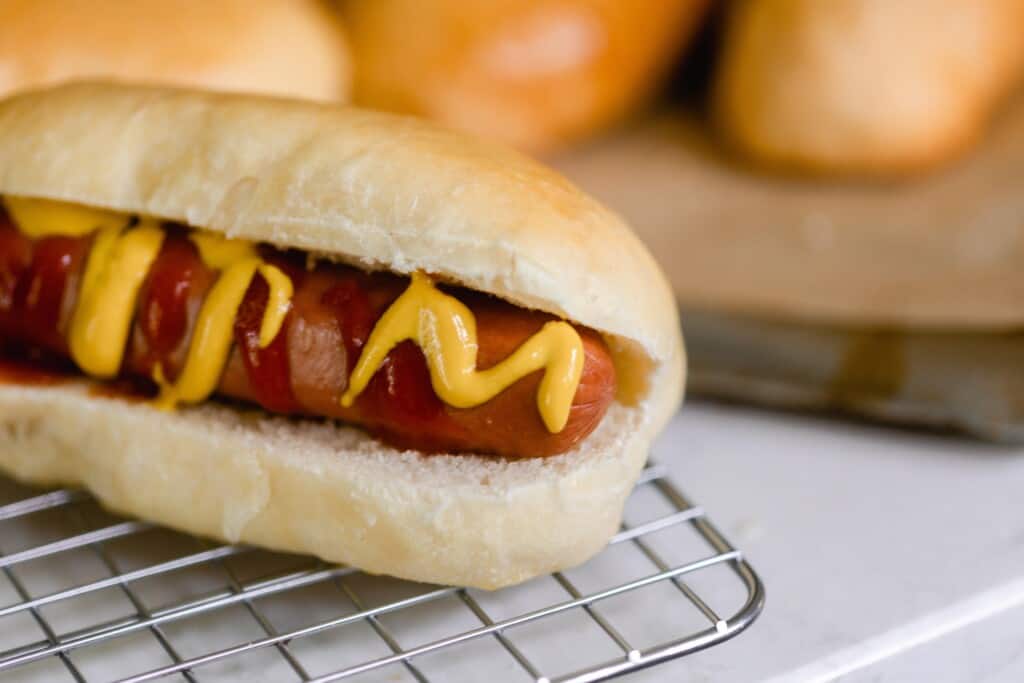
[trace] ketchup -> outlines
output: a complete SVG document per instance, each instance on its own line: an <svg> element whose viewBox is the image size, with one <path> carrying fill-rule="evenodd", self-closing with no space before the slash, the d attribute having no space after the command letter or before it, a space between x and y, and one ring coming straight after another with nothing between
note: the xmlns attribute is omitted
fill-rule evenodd
<svg viewBox="0 0 1024 683"><path fill-rule="evenodd" d="M27 354L23 354L4 349L5 354L0 354L0 383L9 383L23 385L46 386L57 384L67 381L74 376L74 368L63 365L48 358L44 359ZM5 356L12 353L12 357Z"/></svg>
<svg viewBox="0 0 1024 683"><path fill-rule="evenodd" d="M65 352L67 347L61 328L64 297L72 273L79 271L84 264L90 241L86 239L58 236L43 238L34 242L17 231L7 221L0 221L0 325L6 329L4 335L60 353Z"/></svg>
<svg viewBox="0 0 1024 683"><path fill-rule="evenodd" d="M74 376L76 370L73 363L57 354L38 348L36 341L26 335L25 322L32 318L31 314L26 318L23 293L30 278L37 277L41 269L35 267L35 246L32 240L17 230L0 207L0 383L11 383L23 385L51 385L63 382ZM63 289L62 285L59 291L46 297L60 296ZM52 331L45 336L50 337Z"/></svg>
<svg viewBox="0 0 1024 683"><path fill-rule="evenodd" d="M323 304L333 310L341 332L346 354L346 374L350 375L358 360L362 348L368 339L376 320L377 316L371 307L368 296L359 276L353 274L324 292L321 300Z"/></svg>
<svg viewBox="0 0 1024 683"><path fill-rule="evenodd" d="M389 354L365 390L356 400L356 405L364 416L377 424L376 432L394 442L403 440L396 432L438 432L446 417L444 406L432 388L426 357L412 341L406 341L395 347ZM323 303L334 310L341 331L347 358L347 374L351 375L377 320L391 301L385 300L371 303L367 291L368 276L355 273L331 288L323 295ZM415 442L422 449L423 442L421 438Z"/></svg>
<svg viewBox="0 0 1024 683"><path fill-rule="evenodd" d="M389 354L367 388L368 399L382 415L392 422L406 427L430 424L444 416L444 405L433 389L425 356L416 344L407 340L396 346Z"/></svg>
<svg viewBox="0 0 1024 683"><path fill-rule="evenodd" d="M267 348L260 348L259 341L263 316L269 299L269 288L265 280L259 275L254 277L239 308L234 327L235 341L243 360L250 385L262 407L269 411L285 414L298 412L301 407L296 400L292 389L288 350L287 330L291 317L291 312L286 317L281 330Z"/></svg>
<svg viewBox="0 0 1024 683"><path fill-rule="evenodd" d="M92 238L49 237L33 240L18 232L0 213L0 339L25 345L32 354L19 353L0 364L0 381L47 382L68 374L54 373L36 363L41 350L67 354L61 319L68 289L83 272ZM126 363L141 378L105 384L94 391L99 394L145 399L154 392L147 375L158 361L168 370L179 364L171 362L187 345L192 314L220 273L206 266L184 228L171 226L139 294L136 327L144 343L129 350ZM353 408L350 416L395 445L407 445L423 451L444 450L462 431L433 389L426 357L415 343L406 341L393 348ZM269 298L269 286L260 274L252 279L235 318L233 332L236 349L243 363L251 395L264 409L280 414L301 414L304 408L293 391L288 342L293 313L286 316L282 329L267 348L259 348L260 329ZM368 275L345 266L323 265L335 280L319 299L321 307L336 320L343 349L344 377L350 376L380 316L403 290L407 282L391 275ZM294 253L262 249L261 257L288 275L298 292L308 276L301 258ZM6 350L0 349L0 358L13 356ZM337 400L345 387L339 386Z"/></svg>
<svg viewBox="0 0 1024 683"><path fill-rule="evenodd" d="M167 235L140 294L139 312L141 328L145 337L153 364L159 362L181 346L188 331L188 304L190 295L204 285L203 278L205 268L195 247L180 230L173 230Z"/></svg>
<svg viewBox="0 0 1024 683"><path fill-rule="evenodd" d="M4 214L0 210L0 318L12 312L15 301L15 292L18 282L31 264L33 246L31 240L15 229Z"/></svg>

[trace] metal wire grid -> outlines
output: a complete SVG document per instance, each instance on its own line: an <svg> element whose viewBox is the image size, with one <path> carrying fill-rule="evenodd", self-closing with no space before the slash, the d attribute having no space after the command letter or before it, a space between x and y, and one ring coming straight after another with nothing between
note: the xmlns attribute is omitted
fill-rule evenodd
<svg viewBox="0 0 1024 683"><path fill-rule="evenodd" d="M101 678L137 682L175 675L190 681L219 679L329 681L386 673L384 680L477 680L483 666L493 680L598 681L650 666L720 643L745 630L759 615L765 598L761 581L742 556L672 484L661 466L647 467L627 507L626 522L607 550L585 566L494 593L400 582L294 556L275 555L243 546L216 546L140 522L111 518L80 490L59 490L39 495L0 478L0 571L6 578L13 601L0 608L0 677L49 665L35 672L39 680L55 680L56 675L82 682ZM122 605L120 614L104 614L115 602Z"/></svg>

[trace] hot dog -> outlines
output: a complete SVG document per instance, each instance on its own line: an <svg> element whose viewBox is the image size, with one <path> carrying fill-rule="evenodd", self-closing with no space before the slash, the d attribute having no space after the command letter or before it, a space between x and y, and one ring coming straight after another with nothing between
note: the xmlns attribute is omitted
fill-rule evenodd
<svg viewBox="0 0 1024 683"><path fill-rule="evenodd" d="M0 100L0 402L0 470L28 483L84 486L111 509L200 535L318 556L375 572L421 581L496 588L579 563L598 551L618 527L626 497L639 475L652 440L680 402L685 372L681 332L672 293L653 259L620 219L556 174L518 154L414 120L379 113L258 97L95 83L69 85Z"/></svg>
<svg viewBox="0 0 1024 683"><path fill-rule="evenodd" d="M234 326L234 346L218 384L219 395L257 404L273 413L335 418L363 426L392 444L427 452L479 452L514 457L544 456L566 451L594 430L614 397L614 369L604 341L594 331L579 329L586 359L567 423L557 434L546 429L533 405L541 373L526 376L485 404L464 410L445 405L434 393L424 355L409 341L392 350L367 389L350 408L339 404L352 368L375 323L406 287L405 279L388 274L366 274L349 267L323 262L310 271L295 255L266 248L264 255L290 277L294 290L291 311L273 345L259 349L259 325L268 302L267 284L255 278L247 290ZM4 214L0 213L0 336L66 357L69 352L66 336L79 296L92 236L30 239ZM203 300L218 277L202 260L184 228L172 226L143 284L121 373L150 379L158 364L169 380L180 375ZM496 365L555 317L525 310L485 296L460 293L476 318L480 337L477 364L482 369Z"/></svg>

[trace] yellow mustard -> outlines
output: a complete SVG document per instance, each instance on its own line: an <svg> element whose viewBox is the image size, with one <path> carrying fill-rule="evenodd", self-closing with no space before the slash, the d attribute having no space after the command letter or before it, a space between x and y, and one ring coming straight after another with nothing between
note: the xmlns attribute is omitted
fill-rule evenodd
<svg viewBox="0 0 1024 683"><path fill-rule="evenodd" d="M102 228L97 235L87 261L79 302L71 322L69 345L72 358L85 373L102 378L111 378L117 374L121 365L134 314L138 293L153 262L159 253L165 234L155 222L144 221L137 227L127 230L115 226Z"/></svg>
<svg viewBox="0 0 1024 683"><path fill-rule="evenodd" d="M233 341L234 322L245 294L258 271L270 285L268 302L261 324L259 346L264 349L271 344L281 329L290 307L293 289L290 279L277 268L263 262L252 244L207 233L194 232L190 236L206 266L222 272L209 292L200 310L184 368L173 385L167 381L160 366L155 367L153 378L162 389L155 405L162 409L172 409L179 403L196 403L206 400L215 390L228 359Z"/></svg>
<svg viewBox="0 0 1024 683"><path fill-rule="evenodd" d="M223 271L222 280L233 280L235 287L229 291L235 293L227 299L232 299L236 295L244 295L255 273L259 272L267 282L270 290L267 307L261 322L259 346L264 349L273 342L281 328L290 308L293 289L291 281L280 269L262 262L256 249L251 243L243 240L230 239L210 233L193 232L189 237L197 248L204 263L212 269ZM237 305L230 311L232 319L237 311Z"/></svg>
<svg viewBox="0 0 1024 683"><path fill-rule="evenodd" d="M546 428L554 434L564 429L582 372L584 359L582 340L570 323L551 321L502 362L481 372L476 369L477 342L476 321L470 310L455 298L440 292L428 276L417 273L404 293L389 307L370 335L340 402L350 407L394 347L402 341L412 340L422 349L427 359L433 388L442 401L458 409L482 405L526 375L544 369L536 404ZM161 248L165 233L154 220L142 220L132 228L130 216L58 202L6 197L2 202L20 230L30 237L96 235L86 266L79 303L72 318L69 341L72 357L85 373L102 378L114 377L121 366L141 286ZM197 231L189 234L206 266L221 272L201 307L184 366L175 383L169 383L158 365L153 375L161 390L156 405L167 410L182 402L195 404L208 398L215 390L230 354L235 319L248 287L257 273L264 277L270 289L267 308L261 321L259 347L267 348L281 331L294 292L290 279L277 268L264 262L252 243Z"/></svg>
<svg viewBox="0 0 1024 683"><path fill-rule="evenodd" d="M455 298L438 290L427 275L414 273L409 287L386 311L371 333L351 376L349 385L341 400L343 406L350 406L367 385L390 351L401 342L411 339L422 349L426 357L434 390L444 402L457 408L468 408L483 404L524 376L541 369L545 370L537 395L538 410L547 429L556 434L565 427L583 369L584 353L580 335L565 321L550 321L507 358L493 367L480 371L476 370L477 338L475 318L467 307Z"/></svg>
<svg viewBox="0 0 1024 683"><path fill-rule="evenodd" d="M96 235L88 257L79 300L71 322L69 344L73 360L85 373L102 378L115 377L122 363L141 287L161 248L165 233L155 221L143 220L130 229L130 216L65 203L8 197L2 201L18 228L29 237ZM202 306L183 369L175 383L168 383L159 365L153 374L162 391L155 404L168 409L180 402L196 403L205 400L216 388L230 352L237 311L254 276L259 273L267 280L270 291L268 304L261 323L259 344L262 349L270 345L281 329L290 306L293 290L291 280L279 269L263 262L253 244L196 231L189 235L205 264L221 273Z"/></svg>
<svg viewBox="0 0 1024 683"><path fill-rule="evenodd" d="M40 199L5 197L2 202L8 213L21 232L33 239L56 235L74 237L83 237L97 230L126 226L131 221L129 216L114 212L89 208L74 204Z"/></svg>

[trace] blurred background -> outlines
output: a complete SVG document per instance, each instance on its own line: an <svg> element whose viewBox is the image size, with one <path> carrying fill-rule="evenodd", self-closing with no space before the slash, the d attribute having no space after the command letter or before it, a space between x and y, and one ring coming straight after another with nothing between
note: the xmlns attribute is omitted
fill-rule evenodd
<svg viewBox="0 0 1024 683"><path fill-rule="evenodd" d="M286 0L4 0L0 5L0 94L86 76L149 81L336 101L416 115L517 147L554 165L627 218L662 262L683 307L691 357L691 393L793 408L839 410L898 423L950 427L992 440L1024 441L1024 398L1015 330L1024 316L1024 283L1018 274L1024 201L1013 183L1024 168L1024 112L1012 97L1024 67L1024 0Z"/></svg>

